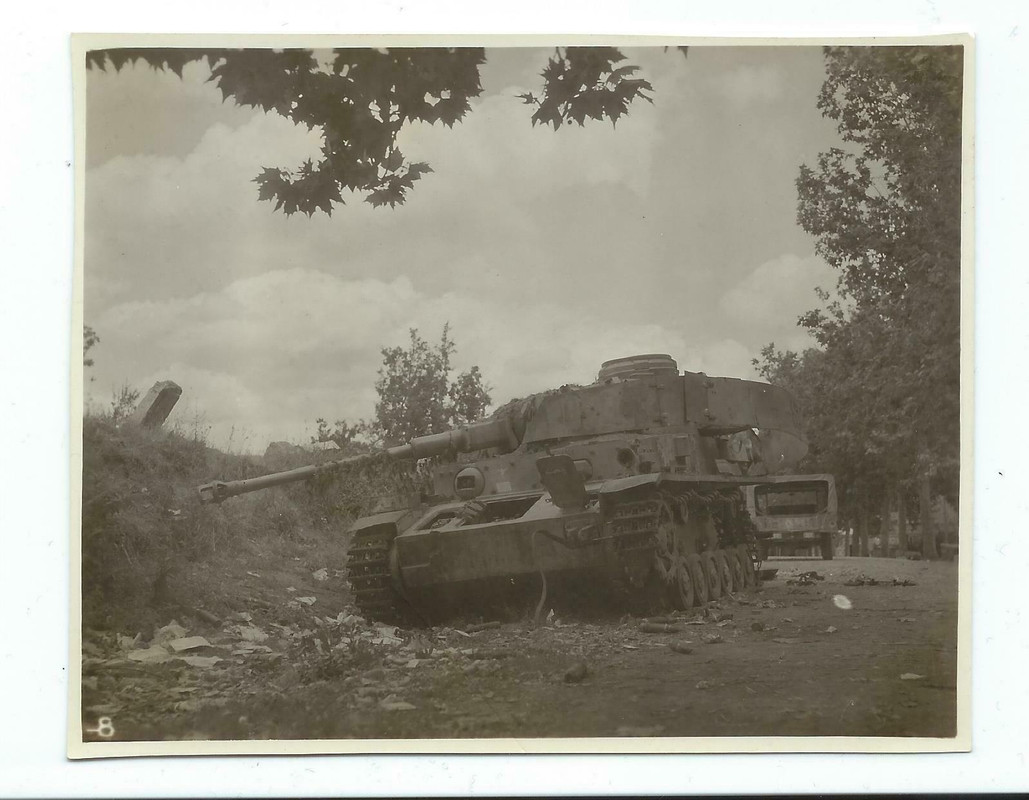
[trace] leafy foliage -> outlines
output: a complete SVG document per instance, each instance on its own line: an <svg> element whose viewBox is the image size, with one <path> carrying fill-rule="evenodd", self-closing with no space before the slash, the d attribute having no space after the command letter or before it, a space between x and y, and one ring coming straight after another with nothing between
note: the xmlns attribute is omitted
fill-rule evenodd
<svg viewBox="0 0 1029 800"><path fill-rule="evenodd" d="M819 346L800 353L779 351L769 344L754 363L763 376L794 391L807 415L811 450L808 467L834 472L843 488L843 506L853 517L862 509L874 512L893 485L908 487L933 475L939 492L956 497L959 433L960 310L960 226L962 55L961 47L825 48L827 76L817 104L825 116L836 121L846 147L820 154L816 168L802 166L798 180L798 223L815 237L817 253L838 270L837 301L822 291L823 307L804 314L798 322L812 333Z"/></svg>
<svg viewBox="0 0 1029 800"><path fill-rule="evenodd" d="M374 421L362 420L353 424L337 419L331 426L323 417L316 420L317 428L311 442L335 442L346 455L371 452L373 446L390 446L406 442L416 437L440 432L481 418L491 402L490 390L477 365L451 379L451 360L457 349L446 323L438 344L434 346L421 337L417 329L410 329L408 348L398 346L382 348L383 361L375 386L378 397Z"/></svg>
<svg viewBox="0 0 1029 800"><path fill-rule="evenodd" d="M646 93L653 88L649 82L634 76L640 68L630 65L615 67L626 58L616 47L570 47L556 50L541 74L544 83L540 97L528 92L519 96L525 104L537 106L532 118L532 124L552 125L556 131L563 123L575 122L583 127L587 118L596 120L609 119L614 127L620 117L626 114L632 101L641 98L652 104L652 98Z"/></svg>
<svg viewBox="0 0 1029 800"><path fill-rule="evenodd" d="M477 366L451 380L451 359L457 348L450 336L449 323L444 326L438 346L431 346L414 328L409 331L410 340L407 349L398 346L382 350L383 364L375 387L379 397L376 407L376 419L371 431L374 437L390 445L406 442L415 437L444 431L452 427L478 419L491 402L490 389L485 383Z"/></svg>
<svg viewBox="0 0 1029 800"><path fill-rule="evenodd" d="M100 342L100 338L90 326L86 325L83 332L83 365L86 367L92 367L94 364L94 359L89 357L89 353L92 348Z"/></svg>
<svg viewBox="0 0 1029 800"><path fill-rule="evenodd" d="M344 204L343 191L348 189L376 207L401 205L416 182L433 169L424 162L411 160L397 148L397 135L411 121L454 127L471 109L470 100L481 95L480 68L485 62L484 48L349 48L333 50L330 60L318 59L313 50L116 48L87 52L86 67L119 70L126 64L142 60L156 70L169 70L180 76L186 63L205 60L225 100L232 98L237 104L279 114L297 124L321 130L321 157L291 169L264 166L256 178L259 200L267 200L288 215L298 212L311 216L319 210L330 216L335 206ZM531 121L559 127L563 120L584 124L585 118L618 120L637 97L649 101L650 83L635 76L638 66L613 66L626 58L614 47L559 49L547 64L541 96L525 95L523 99L538 106Z"/></svg>

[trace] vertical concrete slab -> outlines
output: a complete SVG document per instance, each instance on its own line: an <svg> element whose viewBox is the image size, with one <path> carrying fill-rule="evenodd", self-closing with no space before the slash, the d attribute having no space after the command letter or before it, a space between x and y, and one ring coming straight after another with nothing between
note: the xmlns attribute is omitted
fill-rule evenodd
<svg viewBox="0 0 1029 800"><path fill-rule="evenodd" d="M155 383L133 412L128 421L145 427L153 428L160 427L167 418L177 402L182 393L182 388L172 381L160 381Z"/></svg>

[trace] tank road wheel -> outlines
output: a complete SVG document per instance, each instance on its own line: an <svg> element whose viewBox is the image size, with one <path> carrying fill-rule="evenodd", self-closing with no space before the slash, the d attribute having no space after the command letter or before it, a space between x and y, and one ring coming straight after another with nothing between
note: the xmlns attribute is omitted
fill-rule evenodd
<svg viewBox="0 0 1029 800"><path fill-rule="evenodd" d="M721 549L716 549L713 555L719 574L723 596L731 594L737 591L733 573L726 552Z"/></svg>
<svg viewBox="0 0 1029 800"><path fill-rule="evenodd" d="M655 569L666 590L672 606L678 610L686 610L693 606L695 599L694 582L684 558L679 552L673 508L666 500L660 500L656 540L657 546L655 553Z"/></svg>
<svg viewBox="0 0 1029 800"><path fill-rule="evenodd" d="M732 547L724 551L728 565L733 577L733 581L734 591L739 592L745 588L744 568L742 564L740 551L736 548Z"/></svg>
<svg viewBox="0 0 1029 800"><path fill-rule="evenodd" d="M742 544L737 546L736 550L740 560L743 574L745 588L753 588L756 583L756 576L754 564L747 546Z"/></svg>
<svg viewBox="0 0 1029 800"><path fill-rule="evenodd" d="M686 556L686 565L694 584L694 592L695 606L704 606L709 600L707 579L701 558L698 554L693 553Z"/></svg>
<svg viewBox="0 0 1029 800"><path fill-rule="evenodd" d="M693 607L696 602L696 595L694 582L685 557L678 556L675 563L673 581L671 594L673 606L678 610L686 610Z"/></svg>
<svg viewBox="0 0 1029 800"><path fill-rule="evenodd" d="M708 585L708 596L710 600L716 600L720 598L722 594L722 588L719 568L713 552L711 551L706 551L700 555L702 561Z"/></svg>

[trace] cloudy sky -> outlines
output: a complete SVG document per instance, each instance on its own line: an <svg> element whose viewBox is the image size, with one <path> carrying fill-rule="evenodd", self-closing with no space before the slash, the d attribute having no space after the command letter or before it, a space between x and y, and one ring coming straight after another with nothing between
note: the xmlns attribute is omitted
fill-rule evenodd
<svg viewBox="0 0 1029 800"><path fill-rule="evenodd" d="M307 441L317 417L355 419L372 415L381 347L405 343L411 326L433 341L448 320L458 347L457 368L480 364L496 402L570 382L590 382L603 360L639 352L668 352L687 370L755 378L750 361L767 341L798 348L810 341L796 326L797 315L816 305L815 286L833 287L834 273L814 255L813 241L795 225L796 171L838 140L814 105L824 72L819 48L693 48L686 61L673 49L625 50L654 86L654 105L637 103L614 131L608 123L554 130L530 127L530 112L514 95L537 88L549 50L489 50L482 73L483 93L455 129L416 125L401 134L404 154L433 166L402 207L376 209L356 199L330 217L286 217L258 199L253 179L263 166L293 167L318 150L318 136L276 116L223 103L204 66L189 65L182 79L141 66L88 74L84 320L100 335L86 401L105 406L118 386L149 387L155 380L174 379L185 391L173 418L186 426L201 418L214 445L261 452L270 440Z"/></svg>

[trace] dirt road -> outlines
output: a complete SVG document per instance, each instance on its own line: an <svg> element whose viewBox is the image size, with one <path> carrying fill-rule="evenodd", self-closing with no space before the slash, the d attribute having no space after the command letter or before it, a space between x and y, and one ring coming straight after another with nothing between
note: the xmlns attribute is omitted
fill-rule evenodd
<svg viewBox="0 0 1029 800"><path fill-rule="evenodd" d="M524 622L468 633L445 627L415 634L359 624L342 606L337 617L315 617L309 606L294 602L288 621L246 613L233 624L206 633L208 661L141 663L124 651L116 656L93 642L84 684L83 723L92 728L101 714L113 718L114 739L549 737L801 735L952 736L956 728L957 567L955 563L845 558L832 561L773 560L765 564L780 571L757 592L713 602L705 613L682 614L675 633L645 633L636 617L587 622L556 618L536 629ZM861 575L880 581L878 585L845 585ZM799 575L810 570L822 577L798 582Z"/></svg>

